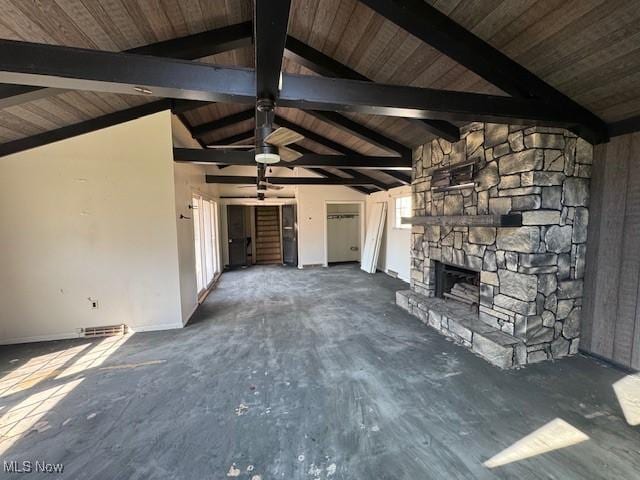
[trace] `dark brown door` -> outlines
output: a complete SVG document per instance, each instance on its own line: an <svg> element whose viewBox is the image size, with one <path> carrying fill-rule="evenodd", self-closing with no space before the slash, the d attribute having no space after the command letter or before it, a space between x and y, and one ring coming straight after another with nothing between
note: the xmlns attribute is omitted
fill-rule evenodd
<svg viewBox="0 0 640 480"><path fill-rule="evenodd" d="M238 205L227 205L228 241L229 263L229 267L247 266L247 254L248 240L249 236L246 230L246 207Z"/></svg>
<svg viewBox="0 0 640 480"><path fill-rule="evenodd" d="M297 249L297 212L296 205L282 205L282 228L283 250L283 260L285 264L296 266L298 262Z"/></svg>

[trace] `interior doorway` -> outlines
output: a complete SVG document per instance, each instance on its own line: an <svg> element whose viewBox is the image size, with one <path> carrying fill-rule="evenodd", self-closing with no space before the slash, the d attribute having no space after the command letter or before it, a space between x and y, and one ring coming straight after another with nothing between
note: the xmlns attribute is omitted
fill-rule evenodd
<svg viewBox="0 0 640 480"><path fill-rule="evenodd" d="M256 264L282 264L282 249L280 219L280 206L256 206L255 209L255 242Z"/></svg>
<svg viewBox="0 0 640 480"><path fill-rule="evenodd" d="M327 202L326 207L326 265L361 261L363 229L363 210L361 202L340 203L338 202Z"/></svg>
<svg viewBox="0 0 640 480"><path fill-rule="evenodd" d="M217 203L211 200L206 199L199 195L193 195L192 199L194 234L194 242L196 273L196 280L198 295L202 295L211 285L220 271L220 260L218 254L219 250L218 229L218 218Z"/></svg>

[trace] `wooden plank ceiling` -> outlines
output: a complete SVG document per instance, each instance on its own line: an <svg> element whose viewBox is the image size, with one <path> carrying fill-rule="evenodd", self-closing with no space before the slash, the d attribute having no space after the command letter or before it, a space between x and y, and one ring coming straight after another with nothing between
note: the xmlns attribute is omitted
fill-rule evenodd
<svg viewBox="0 0 640 480"><path fill-rule="evenodd" d="M613 122L640 114L640 10L635 0L427 0L435 7L606 121ZM0 38L115 51L120 51L250 20L252 16L252 0L44 0L40 1L0 0ZM289 34L376 82L495 94L502 94L497 88L401 29L356 0L293 0L290 18ZM82 121L153 100L147 97L81 92L65 93L0 110L0 142L6 142ZM298 110L278 108L277 114L363 155L389 155L389 152ZM416 122L395 118L350 114L352 119L411 148L431 138ZM244 110L246 106L215 104L187 112L184 116L191 127ZM253 67L253 50L246 47L202 59L206 63ZM250 130L253 121L249 120L211 133L202 139L204 143L213 142ZM314 74L286 58L282 68L289 73ZM336 153L306 138L301 145L319 153Z"/></svg>

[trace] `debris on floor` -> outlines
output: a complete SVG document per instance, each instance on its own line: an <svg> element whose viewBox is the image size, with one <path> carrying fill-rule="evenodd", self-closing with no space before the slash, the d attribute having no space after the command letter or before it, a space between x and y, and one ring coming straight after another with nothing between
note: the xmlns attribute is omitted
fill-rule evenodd
<svg viewBox="0 0 640 480"><path fill-rule="evenodd" d="M229 469L229 470L227 473L227 477L237 477L239 476L241 472L239 468L236 467L235 462Z"/></svg>
<svg viewBox="0 0 640 480"><path fill-rule="evenodd" d="M244 415L249 409L249 407L243 403L242 403L234 410L236 415L239 416Z"/></svg>

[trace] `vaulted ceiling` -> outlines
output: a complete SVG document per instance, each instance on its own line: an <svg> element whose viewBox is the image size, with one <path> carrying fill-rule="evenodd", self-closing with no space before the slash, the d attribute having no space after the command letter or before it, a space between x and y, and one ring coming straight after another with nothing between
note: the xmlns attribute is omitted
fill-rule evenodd
<svg viewBox="0 0 640 480"><path fill-rule="evenodd" d="M606 122L611 124L640 114L640 10L635 0L428 0L435 8ZM0 4L0 38L111 51L123 51L252 20L253 6L250 0L52 0L43 1L2 0ZM498 88L357 0L292 0L288 32L290 36L345 66L359 76L376 82L498 95L507 95ZM0 103L0 143L6 143L158 100L152 97L81 91L61 91L45 97L10 105ZM328 146L333 143L363 155L387 156L397 154L377 143L299 108L278 108L276 113L280 117L327 140L323 143L307 138L299 143L303 148L316 153L344 153ZM350 113L342 113L345 117L409 148L423 143L434 135L418 120ZM247 109L247 105L216 103L183 112L180 116L191 130ZM254 51L250 41L231 50L198 60L205 63L230 66L254 67ZM231 138L239 138L253 129L253 120L248 118L198 136L203 146ZM318 75L289 53L283 61L283 72L297 74ZM390 184L398 180L380 173L377 177Z"/></svg>

